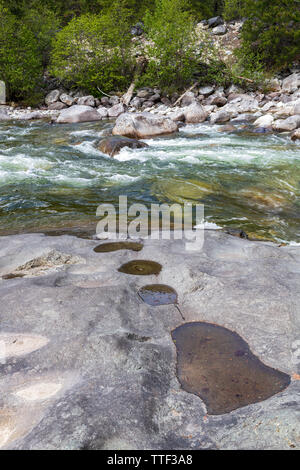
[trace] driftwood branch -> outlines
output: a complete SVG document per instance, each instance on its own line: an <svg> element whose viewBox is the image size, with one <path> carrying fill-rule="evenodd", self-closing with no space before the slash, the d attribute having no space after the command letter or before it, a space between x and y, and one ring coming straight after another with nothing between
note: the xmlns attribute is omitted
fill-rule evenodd
<svg viewBox="0 0 300 470"><path fill-rule="evenodd" d="M124 105L128 106L132 98L136 83L136 80L134 80L131 84L126 93L122 96L121 101L122 101Z"/></svg>
<svg viewBox="0 0 300 470"><path fill-rule="evenodd" d="M181 95L173 105L173 107L177 106L177 103L178 105L186 94L194 89L198 84L198 82L195 83L187 90Z"/></svg>
<svg viewBox="0 0 300 470"><path fill-rule="evenodd" d="M236 76L236 78L247 81L251 83L255 83L253 82L255 81L248 78L240 76Z"/></svg>
<svg viewBox="0 0 300 470"><path fill-rule="evenodd" d="M136 83L143 72L147 64L147 59L144 57L140 57L138 61L137 67L134 78L127 91L122 97L121 100L124 105L128 106L132 98Z"/></svg>
<svg viewBox="0 0 300 470"><path fill-rule="evenodd" d="M98 91L104 95L110 98L111 98L111 95L109 95L104 92L97 86Z"/></svg>

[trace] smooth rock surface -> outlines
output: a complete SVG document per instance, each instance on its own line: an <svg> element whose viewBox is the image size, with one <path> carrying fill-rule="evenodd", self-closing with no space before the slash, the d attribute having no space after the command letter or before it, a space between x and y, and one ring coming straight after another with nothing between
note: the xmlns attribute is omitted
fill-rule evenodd
<svg viewBox="0 0 300 470"><path fill-rule="evenodd" d="M0 311L1 333L10 347L9 357L2 356L0 364L1 395L0 416L0 444L2 449L278 449L299 449L299 421L300 361L299 356L300 254L298 246L283 246L233 237L221 231L205 231L205 243L201 252L187 252L183 240L145 241L141 252L121 251L97 254L93 250L100 241L80 239L70 236L49 237L39 234L19 235L0 238L0 276L54 250L82 260L79 264L58 266L35 277L28 276L18 279L0 280L1 307ZM237 333L245 340L255 355L267 365L290 375L293 380L286 390L263 401L217 416L208 415L204 402L197 396L182 389L176 376L176 349L170 333L184 322L173 305L150 307L138 297L138 290L146 284L166 284L177 291L179 305L188 322L207 322L217 324ZM162 264L162 272L156 276L131 276L118 272L118 267L134 259L152 260ZM21 335L25 335L27 347L21 346Z"/></svg>
<svg viewBox="0 0 300 470"><path fill-rule="evenodd" d="M102 119L101 114L97 112L97 110L89 106L79 105L74 105L62 111L57 119L57 123L68 123L89 122L96 121Z"/></svg>
<svg viewBox="0 0 300 470"><path fill-rule="evenodd" d="M178 127L176 123L170 119L163 116L154 115L150 113L142 112L144 113L124 113L119 116L112 131L112 135L120 135L132 138L145 138L159 135L170 134L177 131Z"/></svg>

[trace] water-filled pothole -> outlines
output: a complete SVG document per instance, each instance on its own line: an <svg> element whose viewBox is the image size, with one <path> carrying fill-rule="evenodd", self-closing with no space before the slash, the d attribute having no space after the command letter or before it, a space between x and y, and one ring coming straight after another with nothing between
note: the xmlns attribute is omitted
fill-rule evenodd
<svg viewBox="0 0 300 470"><path fill-rule="evenodd" d="M177 372L178 378L184 390L199 396L205 403L209 414L216 415L227 413L244 406L262 401L285 389L290 384L290 376L265 365L251 351L247 343L237 334L223 327L207 323L196 322L194 323L187 323L179 327L172 332L172 337L177 349Z"/></svg>
<svg viewBox="0 0 300 470"><path fill-rule="evenodd" d="M185 319L178 305L178 296L176 291L171 287L167 285L159 284L153 284L151 285L147 285L142 287L138 292L138 294L145 303L152 306L170 305L171 304L175 305L180 314L183 319Z"/></svg>
<svg viewBox="0 0 300 470"><path fill-rule="evenodd" d="M162 266L158 263L153 261L145 260L134 260L122 265L118 270L120 272L133 275L157 275L161 272Z"/></svg>
<svg viewBox="0 0 300 470"><path fill-rule="evenodd" d="M122 250L129 250L137 252L142 250L143 249L143 245L142 243L126 241L123 241L119 242L110 242L101 244L94 248L94 252L98 253L102 253L111 252Z"/></svg>
<svg viewBox="0 0 300 470"><path fill-rule="evenodd" d="M138 294L142 299L146 303L152 306L175 304L177 303L177 295L176 291L172 288L166 285L157 284L150 285L144 286L139 290Z"/></svg>

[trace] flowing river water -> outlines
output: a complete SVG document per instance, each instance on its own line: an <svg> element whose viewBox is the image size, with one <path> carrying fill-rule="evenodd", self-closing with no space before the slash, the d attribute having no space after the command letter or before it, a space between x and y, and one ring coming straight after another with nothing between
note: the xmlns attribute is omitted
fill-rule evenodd
<svg viewBox="0 0 300 470"><path fill-rule="evenodd" d="M97 149L96 143L112 129L112 122L90 123L67 125L51 125L44 121L19 122L0 123L0 234L84 227L96 224L96 207L103 202L118 204L119 195L127 195L129 203L140 202L150 207L150 203L191 202L205 204L205 219L211 227L229 227L242 229L255 238L269 239L281 242L300 242L300 146L290 141L288 136L267 134L261 135L241 130L231 134L219 131L220 127L204 124L182 127L177 135L145 140L151 147L135 150L123 149L120 154L112 158L104 155Z"/></svg>

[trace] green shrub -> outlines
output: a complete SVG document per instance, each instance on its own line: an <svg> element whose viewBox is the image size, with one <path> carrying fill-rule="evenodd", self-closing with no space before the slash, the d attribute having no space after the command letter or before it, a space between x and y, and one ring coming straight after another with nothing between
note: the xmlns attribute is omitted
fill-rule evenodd
<svg viewBox="0 0 300 470"><path fill-rule="evenodd" d="M239 19L243 17L245 4L245 0L225 0L224 5L223 15L225 20L227 21Z"/></svg>
<svg viewBox="0 0 300 470"><path fill-rule="evenodd" d="M266 0L244 0L245 5L243 10L244 14L247 18L242 30L242 48L237 52L242 61L249 64L249 52L252 57L266 68L270 70L281 69L291 64L293 60L300 57L300 31L299 27L300 17L299 1L297 0Z"/></svg>
<svg viewBox="0 0 300 470"><path fill-rule="evenodd" d="M42 75L42 64L37 41L32 31L25 23L19 22L16 17L0 4L0 79L5 80L8 90L9 97L16 100L27 99L33 93L35 93Z"/></svg>
<svg viewBox="0 0 300 470"><path fill-rule="evenodd" d="M75 18L57 34L53 42L53 49L51 55L51 73L68 84L83 87L95 95L99 94L98 88L106 92L116 89L124 90L132 78L134 70L134 62L131 52L131 45L130 28L128 20L129 11L123 7L122 2L118 1L111 8L107 14L100 16L88 14Z"/></svg>
<svg viewBox="0 0 300 470"><path fill-rule="evenodd" d="M145 48L145 54L149 61L148 66L143 81L148 84L160 86L164 91L171 91L183 88L190 83L193 77L198 61L196 46L196 38L194 21L190 14L186 10L187 5L185 1L181 0L156 0L155 8L154 12L147 12L144 20L148 43Z"/></svg>
<svg viewBox="0 0 300 470"><path fill-rule="evenodd" d="M39 2L35 2L35 5L25 11L21 21L28 26L31 31L34 35L36 39L38 47L38 50L44 66L48 64L52 38L54 37L57 32L59 28L60 22L58 18L54 12L41 4Z"/></svg>

